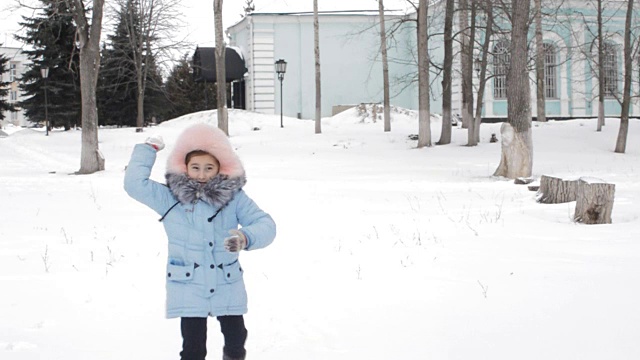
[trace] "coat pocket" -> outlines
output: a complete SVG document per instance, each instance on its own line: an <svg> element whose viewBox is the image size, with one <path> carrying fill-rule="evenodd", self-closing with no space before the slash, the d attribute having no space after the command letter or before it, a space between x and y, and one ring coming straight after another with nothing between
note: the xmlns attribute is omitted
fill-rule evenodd
<svg viewBox="0 0 640 360"><path fill-rule="evenodd" d="M191 282L195 276L196 264L184 264L178 261L174 261L170 260L167 266L167 280L181 282Z"/></svg>
<svg viewBox="0 0 640 360"><path fill-rule="evenodd" d="M234 283L242 279L243 274L243 270L240 265L238 260L237 260L230 264L225 264L222 269L224 278L227 283Z"/></svg>

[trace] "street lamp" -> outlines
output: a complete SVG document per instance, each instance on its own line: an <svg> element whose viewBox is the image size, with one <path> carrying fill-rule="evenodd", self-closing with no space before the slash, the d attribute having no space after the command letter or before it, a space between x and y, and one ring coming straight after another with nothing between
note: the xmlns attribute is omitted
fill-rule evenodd
<svg viewBox="0 0 640 360"><path fill-rule="evenodd" d="M280 82L281 102L280 111L281 119L280 124L282 129L283 127L283 100L282 85L284 77L286 70L287 63L284 59L280 59L275 62L275 66L277 75Z"/></svg>
<svg viewBox="0 0 640 360"><path fill-rule="evenodd" d="M48 136L49 134L48 113L48 109L47 88L47 80L49 71L49 67L42 67L41 70L41 75L44 80L45 100L45 135Z"/></svg>

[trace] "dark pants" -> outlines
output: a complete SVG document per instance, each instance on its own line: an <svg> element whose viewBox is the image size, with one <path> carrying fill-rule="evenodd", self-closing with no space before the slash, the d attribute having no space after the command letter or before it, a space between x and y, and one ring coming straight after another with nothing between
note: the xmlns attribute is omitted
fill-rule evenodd
<svg viewBox="0 0 640 360"><path fill-rule="evenodd" d="M181 329L183 340L183 349L181 353L181 360L204 360L207 353L206 347L207 329L207 318L181 318ZM233 359L244 359L246 352L244 346L247 336L247 331L244 324L243 316L221 316L216 318L220 323L221 331L224 337L225 344L223 350L226 356Z"/></svg>

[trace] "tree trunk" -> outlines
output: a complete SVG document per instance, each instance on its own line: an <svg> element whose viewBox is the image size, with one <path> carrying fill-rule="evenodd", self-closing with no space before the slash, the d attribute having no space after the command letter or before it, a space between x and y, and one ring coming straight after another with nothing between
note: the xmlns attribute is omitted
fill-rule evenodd
<svg viewBox="0 0 640 360"><path fill-rule="evenodd" d="M554 177L543 175L540 181L540 187L537 196L537 202L548 204L566 203L576 200L576 191L578 180L566 180Z"/></svg>
<svg viewBox="0 0 640 360"><path fill-rule="evenodd" d="M632 63L632 56L631 29L633 14L634 0L628 0L628 5L625 24L624 47L624 88L621 115L620 126L615 149L615 153L625 153L629 124L629 114L631 102Z"/></svg>
<svg viewBox="0 0 640 360"><path fill-rule="evenodd" d="M574 221L586 224L612 224L611 217L615 194L615 184L606 184L603 180L593 179L588 180L581 177L578 182L576 194L576 205L574 217Z"/></svg>
<svg viewBox="0 0 640 360"><path fill-rule="evenodd" d="M597 34L598 50L598 64L597 68L598 74L598 114L597 131L600 132L605 124L605 115L604 108L605 102L604 79L604 45L603 33L602 0L597 0L597 28L598 36Z"/></svg>
<svg viewBox="0 0 640 360"><path fill-rule="evenodd" d="M127 30L132 51L133 61L136 73L136 79L137 93L136 91L137 101L136 132L142 132L144 125L144 97L143 68L143 34L144 30L141 24L143 13L138 9L134 9L134 5L131 0L127 0L126 6L127 16Z"/></svg>
<svg viewBox="0 0 640 360"><path fill-rule="evenodd" d="M318 7L318 0L314 0L313 4L314 14L314 48L315 70L315 133L318 134L322 133L321 128L321 72L320 61L319 38L319 30Z"/></svg>
<svg viewBox="0 0 640 360"><path fill-rule="evenodd" d="M451 111L452 103L452 75L453 53L453 26L454 6L455 0L446 0L446 4L444 30L444 53L443 76L442 84L443 90L443 96L442 100L443 114L441 136L437 144L440 145L450 144L452 136L452 115Z"/></svg>
<svg viewBox="0 0 640 360"><path fill-rule="evenodd" d="M474 63L475 59L473 54L476 30L476 20L477 0L468 0L471 7L471 17L468 47L466 51L468 55L467 58L468 63L463 68L465 71L464 78L467 79L465 86L466 87L463 91L467 93L467 104L466 112L469 119L468 134L468 146L477 146L479 142L479 134L476 133L476 127L473 109L474 95L473 79Z"/></svg>
<svg viewBox="0 0 640 360"><path fill-rule="evenodd" d="M104 159L99 151L98 138L98 118L96 94L97 83L100 64L100 50L99 46L102 27L102 23L104 0L93 0L91 25L87 20L87 13L82 0L72 0L70 7L73 11L73 16L77 26L78 41L79 45L81 94L82 108L81 112L82 120L82 134L81 165L78 174L90 174L104 169Z"/></svg>
<svg viewBox="0 0 640 360"><path fill-rule="evenodd" d="M535 64L536 70L537 110L537 122L546 122L546 105L545 82L545 55L542 28L542 8L541 4L542 0L535 0L535 12L536 34L535 32L536 48Z"/></svg>
<svg viewBox="0 0 640 360"><path fill-rule="evenodd" d="M389 76L387 52L387 46L385 22L384 13L384 7L383 0L379 0L380 33L381 33L381 49L383 73L383 90L384 94L383 96L384 118L384 131L388 133L391 129L390 116L389 81Z"/></svg>
<svg viewBox="0 0 640 360"><path fill-rule="evenodd" d="M483 44L481 58L479 80L479 84L474 124L474 132L476 136L476 142L479 143L479 138L482 115L484 95L487 80L486 77L489 49L493 33L493 12L491 0L485 0L484 5L484 9L486 16L486 26L484 42Z"/></svg>
<svg viewBox="0 0 640 360"><path fill-rule="evenodd" d="M223 0L214 0L214 11L215 33L215 50L216 72L217 96L217 105L218 127L228 135L229 134L228 125L228 120L226 94L226 87L225 46L222 14Z"/></svg>
<svg viewBox="0 0 640 360"><path fill-rule="evenodd" d="M529 80L527 44L528 24L530 5L530 1L517 1L512 3L512 23L510 52L511 58L510 66L507 73L507 85L508 123L504 123L501 128L502 140L502 152L501 161L494 175L513 179L517 177L531 177L533 161L533 146L531 128L531 104Z"/></svg>
<svg viewBox="0 0 640 360"><path fill-rule="evenodd" d="M428 0L420 0L418 11L418 24L417 28L418 34L418 55L419 99L419 120L418 143L418 148L426 147L431 147L430 114L429 70L428 37L428 26L427 22L428 16Z"/></svg>
<svg viewBox="0 0 640 360"><path fill-rule="evenodd" d="M468 54L468 46L470 42L469 35L468 12L468 0L459 0L459 22L460 32L459 34L461 38L460 43L461 71L461 84L462 102L461 106L462 124L461 128L466 129L469 127L471 120L470 115L467 111L469 101L472 101L467 97L470 95L467 91L468 87L468 82L472 81L472 79L468 79L466 74L468 73L467 66L469 62L468 58L473 56Z"/></svg>

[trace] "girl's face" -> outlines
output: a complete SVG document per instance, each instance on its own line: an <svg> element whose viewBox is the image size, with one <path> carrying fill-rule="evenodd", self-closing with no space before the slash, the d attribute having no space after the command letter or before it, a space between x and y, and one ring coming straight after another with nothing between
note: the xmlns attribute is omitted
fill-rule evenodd
<svg viewBox="0 0 640 360"><path fill-rule="evenodd" d="M211 155L207 154L200 155L196 155L192 156L187 164L187 173L188 177L201 183L205 183L218 174L219 170L219 163L216 158Z"/></svg>

